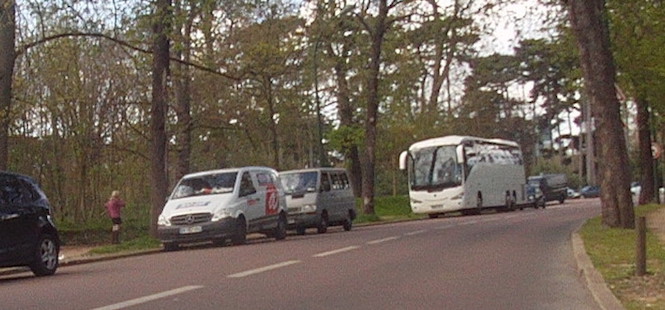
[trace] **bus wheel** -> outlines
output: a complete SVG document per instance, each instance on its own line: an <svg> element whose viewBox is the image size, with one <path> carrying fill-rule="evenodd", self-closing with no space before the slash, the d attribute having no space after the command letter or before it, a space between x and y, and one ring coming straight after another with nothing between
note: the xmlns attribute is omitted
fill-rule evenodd
<svg viewBox="0 0 665 310"><path fill-rule="evenodd" d="M506 212L513 211L514 209L514 203L510 195L506 195L505 202L504 211Z"/></svg>
<svg viewBox="0 0 665 310"><path fill-rule="evenodd" d="M432 219L438 218L438 214L428 214L429 218Z"/></svg>
<svg viewBox="0 0 665 310"><path fill-rule="evenodd" d="M478 193L477 199L476 210L476 214L480 215L483 205L483 201L482 194Z"/></svg>

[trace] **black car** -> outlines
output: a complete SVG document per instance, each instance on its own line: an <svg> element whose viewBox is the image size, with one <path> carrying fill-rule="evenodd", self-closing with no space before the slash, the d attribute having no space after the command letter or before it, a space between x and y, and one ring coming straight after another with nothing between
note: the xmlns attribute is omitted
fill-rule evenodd
<svg viewBox="0 0 665 310"><path fill-rule="evenodd" d="M51 208L47 198L35 181L29 177L13 173L0 171L0 267L28 266L36 276L42 276L51 275L55 273L59 263L60 238L51 218Z"/></svg>
<svg viewBox="0 0 665 310"><path fill-rule="evenodd" d="M527 198L530 205L537 209L537 208L542 207L540 208L545 208L546 204L546 201L544 196L539 186L531 183L527 183Z"/></svg>

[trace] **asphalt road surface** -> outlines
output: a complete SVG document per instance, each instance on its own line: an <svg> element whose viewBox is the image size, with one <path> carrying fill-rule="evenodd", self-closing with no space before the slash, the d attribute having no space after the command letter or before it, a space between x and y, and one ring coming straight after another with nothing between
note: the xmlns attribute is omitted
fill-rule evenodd
<svg viewBox="0 0 665 310"><path fill-rule="evenodd" d="M206 246L110 261L63 267L53 277L35 278L28 272L0 277L0 309L388 309L598 309L576 268L569 235L588 218L600 214L599 201L590 199L551 205L546 209L530 209L506 213L489 212L478 216L455 216L383 225L356 227L348 233L336 227L321 235L309 230L306 236L289 235L286 240L259 239L242 246L211 247Z"/></svg>

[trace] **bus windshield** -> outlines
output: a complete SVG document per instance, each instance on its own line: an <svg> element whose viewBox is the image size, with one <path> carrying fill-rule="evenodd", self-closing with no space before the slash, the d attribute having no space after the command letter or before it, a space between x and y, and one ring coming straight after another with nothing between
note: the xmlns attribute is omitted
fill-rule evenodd
<svg viewBox="0 0 665 310"><path fill-rule="evenodd" d="M430 190L443 189L462 185L463 175L462 165L457 162L456 145L447 145L420 149L411 153L412 161L410 177L410 183L412 190Z"/></svg>

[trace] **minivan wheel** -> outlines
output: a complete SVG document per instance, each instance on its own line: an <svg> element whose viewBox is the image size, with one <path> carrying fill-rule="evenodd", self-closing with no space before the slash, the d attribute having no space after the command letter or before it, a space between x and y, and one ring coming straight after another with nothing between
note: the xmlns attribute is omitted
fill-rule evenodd
<svg viewBox="0 0 665 310"><path fill-rule="evenodd" d="M284 215L280 215L278 220L277 227L276 227L274 232L274 236L276 240L282 240L286 238L287 234L287 223L286 218Z"/></svg>
<svg viewBox="0 0 665 310"><path fill-rule="evenodd" d="M45 276L54 274L59 264L59 245L57 240L52 235L46 234L42 234L39 239L34 255L34 261L28 266L36 276Z"/></svg>
<svg viewBox="0 0 665 310"><path fill-rule="evenodd" d="M327 213L326 215L325 213L321 215L319 223L317 226L317 232L321 234L321 233L325 233L327 232L328 224Z"/></svg>
<svg viewBox="0 0 665 310"><path fill-rule="evenodd" d="M236 232L234 236L231 239L233 245L241 245L245 243L246 241L246 226L244 220L242 217L237 219L236 224Z"/></svg>

